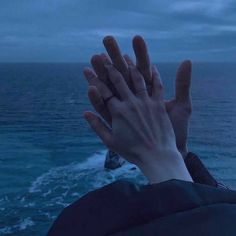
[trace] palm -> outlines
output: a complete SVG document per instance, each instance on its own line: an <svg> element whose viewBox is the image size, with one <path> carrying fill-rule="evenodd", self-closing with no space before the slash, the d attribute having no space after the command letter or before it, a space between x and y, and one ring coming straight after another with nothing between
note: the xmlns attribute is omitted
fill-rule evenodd
<svg viewBox="0 0 236 236"><path fill-rule="evenodd" d="M169 101L165 102L166 108L174 130L176 138L176 144L180 152L184 155L186 155L187 149L188 127L189 120L192 110L192 105L190 93L191 77L191 62L187 61L182 63L177 72L176 79L176 93L175 98Z"/></svg>
<svg viewBox="0 0 236 236"><path fill-rule="evenodd" d="M176 138L176 144L179 151L183 154L188 151L187 150L187 146L188 130L189 117L190 118L192 108L191 103L191 101L187 102L179 102L175 99L173 99L173 100L165 102L166 108L168 114L174 130Z"/></svg>

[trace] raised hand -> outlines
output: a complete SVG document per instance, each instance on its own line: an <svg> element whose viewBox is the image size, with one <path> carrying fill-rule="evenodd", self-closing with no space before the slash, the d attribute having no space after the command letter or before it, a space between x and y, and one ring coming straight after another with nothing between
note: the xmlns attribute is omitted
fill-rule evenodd
<svg viewBox="0 0 236 236"><path fill-rule="evenodd" d="M187 147L188 127L189 120L192 108L190 95L191 75L191 61L184 61L180 66L177 72L176 81L176 95L171 101L165 101L165 105L175 133L177 146L183 157L185 157L188 151ZM91 61L94 69L99 79L109 87L114 94L117 94L117 92L108 79L105 66L113 63L124 77L129 87L133 90L131 81L129 77L128 66L134 64L130 58L126 55L122 56L118 45L116 41L113 37L109 36L104 39L104 45L110 57L110 58L104 54L94 56ZM152 78L151 67L147 47L142 37L136 36L133 40L133 46L136 57L136 65L138 69L143 76L150 95L151 94ZM111 125L111 118L106 106L101 98L95 96L90 98L91 102L98 113ZM91 85L98 86L98 81L94 81Z"/></svg>
<svg viewBox="0 0 236 236"><path fill-rule="evenodd" d="M129 88L124 76L112 65L107 65L106 67L108 78L111 82L119 95L120 99L116 97L108 87L98 79L95 73L89 69L85 69L84 73L89 83L96 83L93 81L99 81L96 87L92 85L89 89L89 97L100 97L100 99L105 100L111 119L111 129L98 116L91 112L85 112L85 117L93 129L108 148L116 152L125 158L130 162L136 164L142 171L152 184L172 179L179 179L188 181L192 181L181 156L177 149L176 145L174 132L170 121L167 114L163 98L163 87L157 70L153 66L152 73L153 80L152 87L151 96L149 96L145 82L143 77L136 67L130 66L129 71L130 77L133 87L133 93Z"/></svg>
<svg viewBox="0 0 236 236"><path fill-rule="evenodd" d="M177 72L175 86L175 97L171 100L165 102L167 112L171 121L175 133L176 139L176 144L178 149L181 153L184 159L188 152L187 143L188 133L188 129L189 121L192 110L192 104L190 92L191 80L191 76L192 66L191 61L184 61L180 66Z"/></svg>

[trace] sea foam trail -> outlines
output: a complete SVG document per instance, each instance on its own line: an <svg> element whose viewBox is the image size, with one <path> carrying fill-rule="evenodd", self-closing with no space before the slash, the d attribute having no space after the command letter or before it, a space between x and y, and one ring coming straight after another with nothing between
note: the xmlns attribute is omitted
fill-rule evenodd
<svg viewBox="0 0 236 236"><path fill-rule="evenodd" d="M92 155L85 161L81 163L72 163L66 166L59 167L53 168L48 171L40 176L34 181L32 183L29 189L29 193L33 194L36 193L40 194L50 200L50 196L54 196L58 199L65 198L69 195L79 197L88 192L103 186L121 178L138 181L141 182L146 183L145 179L137 168L134 169L132 164L126 163L120 168L111 171L107 171L103 168L106 152L106 150L102 150Z"/></svg>
<svg viewBox="0 0 236 236"><path fill-rule="evenodd" d="M126 163L120 168L112 171L107 171L104 169L104 165L106 150L102 150L95 153L82 162L74 162L68 165L52 168L38 177L34 180L26 193L13 199L17 204L17 208L13 215L9 215L8 217L18 218L15 222L12 221L0 228L0 235L7 235L12 233L17 234L20 232L23 233L34 228L39 220L40 219L41 224L46 224L45 228L49 227L53 221L58 215L62 209L80 198L80 197L89 192L112 182L116 180L124 178L133 181L141 183L146 183L145 179L137 168L134 169L132 164ZM6 199L2 199L1 205L4 205ZM20 213L22 217L19 218Z"/></svg>
<svg viewBox="0 0 236 236"><path fill-rule="evenodd" d="M3 228L0 228L0 235L5 235L12 234L13 232L25 230L25 229L34 225L35 225L35 224L30 217L27 217L27 218L20 220L16 225L9 227L11 226L7 226Z"/></svg>

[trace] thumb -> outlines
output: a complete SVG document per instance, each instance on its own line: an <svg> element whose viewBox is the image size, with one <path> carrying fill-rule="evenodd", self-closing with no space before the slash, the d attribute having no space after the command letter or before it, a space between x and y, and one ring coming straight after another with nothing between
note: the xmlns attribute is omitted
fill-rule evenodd
<svg viewBox="0 0 236 236"><path fill-rule="evenodd" d="M189 99L190 97L191 76L192 72L192 64L190 60L187 60L183 62L178 69L176 77L176 99L181 101L185 101Z"/></svg>

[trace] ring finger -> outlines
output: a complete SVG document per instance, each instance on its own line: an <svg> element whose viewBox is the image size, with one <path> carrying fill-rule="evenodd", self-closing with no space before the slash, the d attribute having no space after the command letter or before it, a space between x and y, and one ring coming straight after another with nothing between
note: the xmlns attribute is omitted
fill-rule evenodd
<svg viewBox="0 0 236 236"><path fill-rule="evenodd" d="M147 97L148 95L148 93L146 85L144 79L142 75L135 66L130 66L129 68L130 72L130 76L132 80L136 96L139 97L144 98L142 97Z"/></svg>
<svg viewBox="0 0 236 236"><path fill-rule="evenodd" d="M106 101L109 98L113 97L112 99L111 98L108 104L109 105L111 104L119 101L114 95L114 98L113 95L113 94L109 88L101 81L97 78L96 74L89 68L85 68L87 69L84 69L84 74L89 84L93 86L96 86L103 99Z"/></svg>
<svg viewBox="0 0 236 236"><path fill-rule="evenodd" d="M151 94L152 76L151 66L147 46L144 40L141 36L135 36L133 40L133 47L135 54L137 67L143 76L146 83L147 88L149 92L149 94Z"/></svg>

